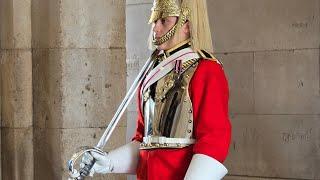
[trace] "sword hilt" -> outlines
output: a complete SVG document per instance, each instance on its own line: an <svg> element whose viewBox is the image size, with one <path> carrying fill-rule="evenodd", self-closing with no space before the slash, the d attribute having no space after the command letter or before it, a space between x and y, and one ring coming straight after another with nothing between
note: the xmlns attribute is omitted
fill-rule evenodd
<svg viewBox="0 0 320 180"><path fill-rule="evenodd" d="M87 153L95 152L102 155L106 154L100 149L96 147L82 146L79 151L76 152L68 162L68 169L70 177L69 180L81 180L83 179L90 174L90 171L96 161L93 157L93 159L91 163L87 164L79 170L78 171L75 167L76 163L81 156L82 158L84 154Z"/></svg>

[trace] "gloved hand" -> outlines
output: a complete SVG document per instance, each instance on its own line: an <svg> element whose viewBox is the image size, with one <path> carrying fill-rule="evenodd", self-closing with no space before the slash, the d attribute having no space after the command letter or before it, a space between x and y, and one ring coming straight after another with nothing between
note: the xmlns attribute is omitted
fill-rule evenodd
<svg viewBox="0 0 320 180"><path fill-rule="evenodd" d="M83 157L82 158L80 166L81 168L80 173L85 176L93 176L94 173L99 173L104 174L112 172L113 166L111 166L111 161L109 157L108 159L108 154L106 153L102 154L104 155L95 152L91 152L89 153L85 153ZM92 167L91 169L89 168ZM93 167L92 165L93 163Z"/></svg>
<svg viewBox="0 0 320 180"><path fill-rule="evenodd" d="M96 161L92 168L94 172L103 174L110 173L113 171L113 166L111 162L111 159L109 158L107 153L105 153L102 155L98 153L94 152L91 152L91 154Z"/></svg>
<svg viewBox="0 0 320 180"><path fill-rule="evenodd" d="M93 171L92 167L95 162L95 161L92 155L90 154L92 153L87 152L83 155L80 165L80 174L83 176L93 176Z"/></svg>

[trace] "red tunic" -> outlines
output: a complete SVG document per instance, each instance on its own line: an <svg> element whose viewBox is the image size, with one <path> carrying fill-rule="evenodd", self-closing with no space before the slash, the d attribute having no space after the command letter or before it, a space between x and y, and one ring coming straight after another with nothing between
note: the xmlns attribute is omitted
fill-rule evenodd
<svg viewBox="0 0 320 180"><path fill-rule="evenodd" d="M194 136L196 140L196 144L180 149L164 149L140 150L139 161L137 169L137 178L140 180L180 180L184 179L185 174L192 158L193 154L205 154L223 163L227 155L229 147L231 134L231 127L228 115L228 84L223 70L220 64L214 61L201 59L189 85L189 92L193 107L194 129ZM133 140L142 142L144 131L144 122L140 106L139 104L136 135L135 133ZM138 98L140 103L140 98Z"/></svg>

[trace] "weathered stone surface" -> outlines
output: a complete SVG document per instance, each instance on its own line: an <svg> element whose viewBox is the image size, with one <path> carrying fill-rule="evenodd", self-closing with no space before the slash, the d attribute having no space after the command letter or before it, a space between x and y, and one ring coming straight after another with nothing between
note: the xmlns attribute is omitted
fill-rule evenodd
<svg viewBox="0 0 320 180"><path fill-rule="evenodd" d="M0 68L2 88L1 97L2 95L2 108L2 127L16 127L14 128L28 127L32 126L32 59L30 50L3 50L1 54L0 61Z"/></svg>
<svg viewBox="0 0 320 180"><path fill-rule="evenodd" d="M0 20L1 24L0 29L0 47L4 49L23 48L31 48L31 0L0 0Z"/></svg>
<svg viewBox="0 0 320 180"><path fill-rule="evenodd" d="M32 35L33 33L32 40L32 48L57 48L62 46L61 37L62 39L61 18L60 20L61 8L61 1L55 0L46 1L40 0L32 0Z"/></svg>
<svg viewBox="0 0 320 180"><path fill-rule="evenodd" d="M0 113L1 115L2 113L2 91L1 93L2 89L2 75L0 72ZM1 149L3 148L0 148L0 175L0 180L2 180L2 175L1 171L2 173L2 168L1 163L2 165L1 161L2 163L2 151ZM1 147L2 142L1 139L2 123L2 117L0 114L0 147ZM2 51L0 48L0 53L1 55Z"/></svg>
<svg viewBox="0 0 320 180"><path fill-rule="evenodd" d="M125 46L125 25L124 27L125 16L124 1L99 0L89 1L82 0L80 1L76 0L66 1L47 1L35 0L33 4L33 10L32 14L33 20L32 24L33 28L33 34L37 34L37 36L33 37L33 46L42 48L47 47L84 48L117 48Z"/></svg>
<svg viewBox="0 0 320 180"><path fill-rule="evenodd" d="M142 67L141 66L138 59L127 59L127 92L132 85ZM128 107L128 111L136 111L137 109L137 104L138 100L137 98L138 92L135 92L135 98L134 96Z"/></svg>
<svg viewBox="0 0 320 180"><path fill-rule="evenodd" d="M72 49L68 50L38 50L34 52L34 77L39 80L34 83L35 103L38 108L35 109L35 118L36 126L42 128L47 127L52 128L95 127L105 127L111 119L124 97L125 91L125 80L126 74L122 71L125 67L124 55L125 53L124 49ZM125 126L126 122L121 119L120 126Z"/></svg>
<svg viewBox="0 0 320 180"><path fill-rule="evenodd" d="M239 113L246 114L250 114L254 113L254 103L253 94L254 90L253 85L253 53L230 53L226 54L217 54L216 56L223 64L224 70L227 76L229 87L229 112L239 114Z"/></svg>
<svg viewBox="0 0 320 180"><path fill-rule="evenodd" d="M126 3L126 5L133 5L148 4L152 4L153 2L153 0L127 0Z"/></svg>
<svg viewBox="0 0 320 180"><path fill-rule="evenodd" d="M63 127L105 127L106 122L110 121L124 97L126 89L125 84L126 73L123 71L126 67L125 60L125 49L112 49L108 50L100 49L78 49L76 50L71 50L63 51L62 57L63 65L63 95L63 115L64 119L63 123ZM121 126L125 125L125 121L122 121ZM78 124L75 124L75 119Z"/></svg>
<svg viewBox="0 0 320 180"><path fill-rule="evenodd" d="M311 0L307 1L303 0L284 0L280 1L274 0L264 0L260 1L250 0L241 1L235 0L211 0L206 2L208 3L210 22L214 45L216 51L221 52L255 51L260 50L289 49L306 48L318 48L320 41L320 4L319 0Z"/></svg>
<svg viewBox="0 0 320 180"><path fill-rule="evenodd" d="M134 135L136 131L137 119L137 112L135 111L128 111L127 114L127 123L126 138L127 142L130 142Z"/></svg>
<svg viewBox="0 0 320 180"><path fill-rule="evenodd" d="M222 179L224 180L286 180L288 179L277 178L273 178L267 177L263 178L265 177L258 177L242 176L227 176Z"/></svg>
<svg viewBox="0 0 320 180"><path fill-rule="evenodd" d="M3 128L1 131L1 139L2 163L2 180L13 180L11 179L19 180L33 180L34 175L33 170L34 166L33 141L33 132L32 128L23 128L19 129L9 128Z"/></svg>
<svg viewBox="0 0 320 180"><path fill-rule="evenodd" d="M319 49L313 50L304 50L284 51L262 52L257 52L254 57L255 69L254 85L255 93L254 92L255 100L255 111L260 114L319 114L320 112L319 65Z"/></svg>
<svg viewBox="0 0 320 180"><path fill-rule="evenodd" d="M49 179L47 180L56 179L61 179L62 174L62 170L66 165L63 167L60 165L62 161L61 152L62 141L61 140L61 129L44 129L34 128L34 150L35 154L34 161L34 171L36 180Z"/></svg>
<svg viewBox="0 0 320 180"><path fill-rule="evenodd" d="M320 167L320 132L318 127L320 126L320 115L240 115L231 117L233 126L233 136L229 155L225 163L230 175L238 175L262 177L292 178L295 179L320 179L320 174L318 170Z"/></svg>
<svg viewBox="0 0 320 180"><path fill-rule="evenodd" d="M36 144L35 151L37 155L35 158L35 175L37 179L67 179L68 173L66 165L68 160L70 160L71 156L77 151L79 147L84 146L95 146L100 138L105 129L95 128L80 128L76 129L35 129L35 140ZM106 151L110 151L110 150L125 144L125 127L120 127L115 129L114 134L112 135L110 140L107 144ZM122 178L126 176L111 175L110 178L114 180L117 176ZM96 175L98 176L93 179L102 179L103 176Z"/></svg>
<svg viewBox="0 0 320 180"><path fill-rule="evenodd" d="M35 49L32 54L33 58L32 66L33 70L33 100L34 107L33 112L34 123L34 127L38 128L61 127L63 119L62 118L62 105L63 99L62 88L63 90L62 81L62 60L61 62L62 51L57 49L47 50L49 49Z"/></svg>
<svg viewBox="0 0 320 180"><path fill-rule="evenodd" d="M143 4L139 5L131 5L127 6L126 11L126 26L128 27L126 32L126 36L127 58L130 61L137 59L141 63L145 62L148 57L149 57L150 53L148 49L148 39L151 29L151 25L147 25L149 18L150 14L150 10L152 6L152 4Z"/></svg>
<svg viewBox="0 0 320 180"><path fill-rule="evenodd" d="M71 0L67 1L61 1L61 18L62 40L62 47L90 48L94 48L125 47L125 24L124 26L125 18L125 1L123 0L113 1L115 0L93 0L89 1L85 0Z"/></svg>

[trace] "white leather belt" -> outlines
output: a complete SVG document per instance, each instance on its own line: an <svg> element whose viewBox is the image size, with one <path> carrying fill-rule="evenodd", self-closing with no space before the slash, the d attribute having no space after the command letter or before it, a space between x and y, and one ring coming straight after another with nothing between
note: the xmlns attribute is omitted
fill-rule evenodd
<svg viewBox="0 0 320 180"><path fill-rule="evenodd" d="M143 143L141 143L140 148L141 149L146 149L163 148L182 148L190 145L195 143L195 139L181 138L171 138L155 136L149 136L147 137L143 137Z"/></svg>

